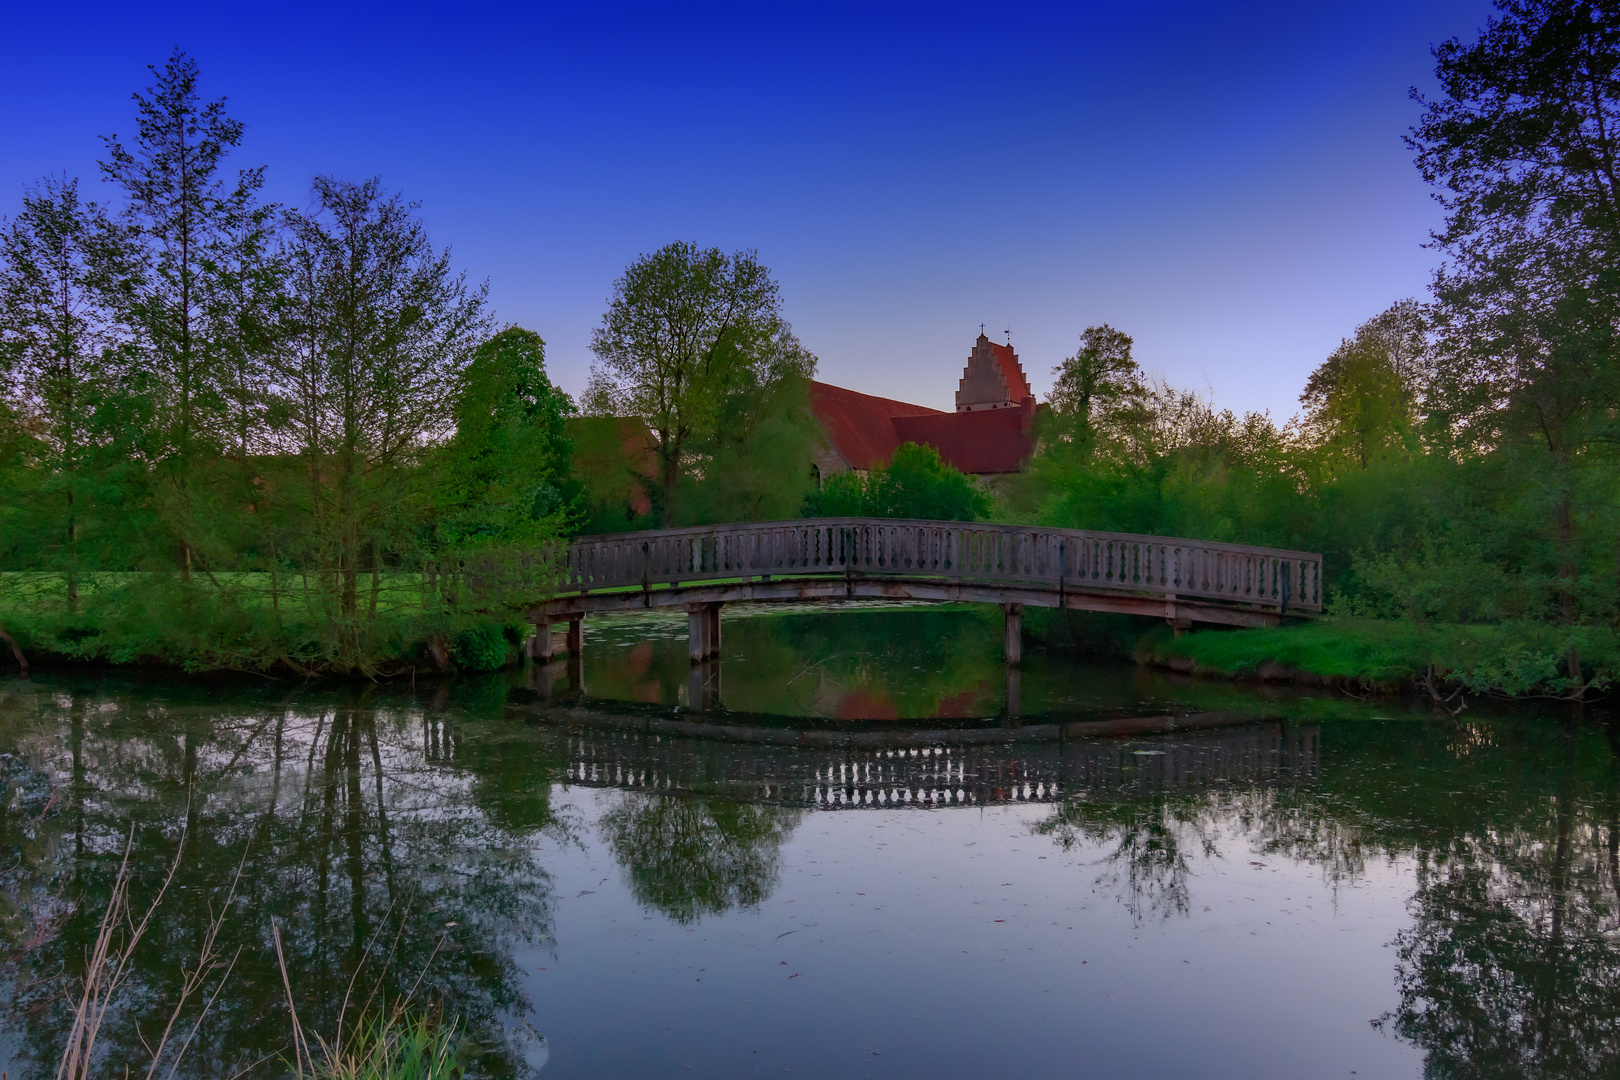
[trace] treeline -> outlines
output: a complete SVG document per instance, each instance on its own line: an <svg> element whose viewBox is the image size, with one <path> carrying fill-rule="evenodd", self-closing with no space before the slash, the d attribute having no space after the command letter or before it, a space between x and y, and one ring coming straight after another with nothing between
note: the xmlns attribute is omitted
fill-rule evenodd
<svg viewBox="0 0 1620 1080"><path fill-rule="evenodd" d="M1358 327L1308 378L1298 418L1280 428L1267 416L1220 411L1199 396L1146 379L1130 356L1130 338L1106 326L1088 329L1078 352L1060 367L1040 453L1012 511L1050 523L1279 545L1323 552L1335 613L1449 628L1452 678L1470 688L1580 695L1620 675L1615 633L1620 614L1620 374L1615 355L1620 323L1620 8L1546 0L1500 0L1497 16L1474 43L1451 40L1434 49L1441 94L1429 100L1407 140L1447 215L1431 246L1444 258L1426 302L1402 301ZM1469 638L1492 643L1469 654Z"/></svg>
<svg viewBox="0 0 1620 1080"><path fill-rule="evenodd" d="M531 598L547 582L549 551L581 501L565 422L574 405L546 379L542 341L529 331L495 326L483 286L471 285L429 238L411 203L376 182L315 177L306 211L263 202L264 168L227 168L244 132L220 101L201 98L195 62L176 51L137 102L133 137L106 136L101 171L114 200L90 199L77 179L50 177L30 189L0 235L0 564L0 622L44 652L127 661L149 656L192 666L371 671L388 662L489 667L506 661L516 634L503 632L504 598ZM498 579L515 589L469 588Z"/></svg>
<svg viewBox="0 0 1620 1080"><path fill-rule="evenodd" d="M810 469L821 435L808 406L816 361L783 317L780 288L755 254L673 243L628 266L591 341L596 363L579 409L547 379L539 336L495 323L485 298L428 239L412 205L376 183L316 178L305 212L261 202L263 169L225 169L243 128L197 92L195 64L177 52L137 101L136 136L107 138L102 173L117 198L100 205L66 177L39 182L0 235L0 619L24 644L60 654L129 661L149 655L194 666L366 671L393 666L492 667L512 658L516 608L546 592L558 543L572 533L835 514L1007 520L1320 550L1348 649L1379 626L1443 628L1447 645L1416 665L1472 689L1581 695L1619 674L1620 443L1620 205L1619 10L1556 0L1505 0L1477 42L1448 41L1434 50L1439 86L1407 140L1447 215L1432 244L1443 259L1429 298L1402 301L1358 327L1307 379L1294 420L1231 412L1143 372L1123 331L1095 325L1058 369L1028 470L1005 485L977 486L925 447L905 446L884 469L817 480Z"/></svg>

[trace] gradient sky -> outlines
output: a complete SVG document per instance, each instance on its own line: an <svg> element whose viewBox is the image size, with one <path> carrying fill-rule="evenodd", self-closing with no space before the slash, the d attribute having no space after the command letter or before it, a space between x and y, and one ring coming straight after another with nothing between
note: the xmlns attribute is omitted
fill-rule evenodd
<svg viewBox="0 0 1620 1080"><path fill-rule="evenodd" d="M981 321L999 342L1010 336L1039 395L1085 326L1105 321L1135 336L1137 360L1176 383L1212 391L1219 405L1292 416L1306 375L1358 323L1404 296L1422 295L1437 257L1421 246L1439 214L1400 139L1418 114L1406 91L1432 86L1430 44L1475 34L1490 12L1487 0L1115 5L669 5L27 4L0 8L9 48L0 76L0 213L13 213L24 186L63 169L93 182L102 134L132 131L131 95L177 44L199 60L205 97L225 96L248 132L233 164L268 164L270 198L304 206L312 174L381 178L419 203L432 235L474 279L488 279L498 316L542 333L554 379L577 395L589 374L588 340L626 263L674 239L756 251L781 282L787 315L831 382L947 409Z"/></svg>

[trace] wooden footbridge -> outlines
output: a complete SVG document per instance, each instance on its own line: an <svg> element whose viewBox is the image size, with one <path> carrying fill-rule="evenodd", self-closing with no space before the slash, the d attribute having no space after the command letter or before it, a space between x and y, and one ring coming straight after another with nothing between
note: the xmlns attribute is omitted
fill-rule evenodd
<svg viewBox="0 0 1620 1080"><path fill-rule="evenodd" d="M587 614L670 607L685 608L690 616L690 652L694 663L719 653L721 607L728 602L908 600L998 603L1004 612L1006 661L1019 663L1022 608L1036 606L1162 617L1178 629L1196 622L1242 626L1277 625L1283 617L1321 612L1321 555L1242 545L1094 531L898 519L829 518L651 531L581 538L568 545L558 591L528 612L537 627L534 655L548 661L553 653L551 625L567 622L567 649L576 654L582 650L582 620Z"/></svg>

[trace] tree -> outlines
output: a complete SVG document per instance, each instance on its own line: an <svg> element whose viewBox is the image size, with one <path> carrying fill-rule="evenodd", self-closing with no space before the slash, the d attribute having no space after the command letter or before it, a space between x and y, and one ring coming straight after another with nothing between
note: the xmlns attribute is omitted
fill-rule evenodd
<svg viewBox="0 0 1620 1080"><path fill-rule="evenodd" d="M1614 446L1620 387L1615 361L1620 305L1620 8L1606 0L1497 0L1497 14L1473 44L1451 39L1433 50L1442 94L1432 101L1412 92L1426 110L1408 139L1425 179L1435 186L1447 219L1433 241L1448 257L1434 280L1440 335L1434 383L1428 406L1436 437L1466 453L1537 448L1545 487L1556 494L1546 531L1555 539L1566 620L1577 612L1581 482L1574 473Z"/></svg>
<svg viewBox="0 0 1620 1080"><path fill-rule="evenodd" d="M1131 355L1133 340L1129 335L1104 324L1086 328L1081 337L1081 349L1053 370L1056 377L1049 399L1057 439L1086 451L1093 445L1098 426L1116 422L1125 414L1140 406L1147 389L1142 371Z"/></svg>
<svg viewBox="0 0 1620 1080"><path fill-rule="evenodd" d="M712 435L720 427L728 402L751 386L770 382L772 364L788 351L778 286L752 250L726 255L717 248L702 249L693 243L675 242L635 261L615 283L609 308L592 339L595 362L586 403L592 413L634 416L644 420L657 437L664 522L675 521L677 492L693 439Z"/></svg>
<svg viewBox="0 0 1620 1080"><path fill-rule="evenodd" d="M777 520L794 517L815 486L809 467L820 432L810 407L810 386L817 362L784 323L762 362L743 372L716 412L712 429L691 441L689 480L682 493L683 519L694 523Z"/></svg>
<svg viewBox="0 0 1620 1080"><path fill-rule="evenodd" d="M476 348L464 376L455 409L455 434L443 452L447 486L439 502L447 532L459 546L520 542L556 535L581 509L582 486L572 475L573 444L566 429L566 419L577 411L573 403L545 374L544 341L533 331L509 326Z"/></svg>
<svg viewBox="0 0 1620 1080"><path fill-rule="evenodd" d="M1310 442L1366 471L1373 458L1412 448L1418 425L1417 409L1424 378L1426 351L1426 325L1422 309L1415 300L1404 300L1359 327L1353 339L1346 339L1311 375L1299 401L1307 408L1303 427Z"/></svg>
<svg viewBox="0 0 1620 1080"><path fill-rule="evenodd" d="M263 167L240 171L232 181L220 175L225 156L240 143L244 125L225 114L224 99L204 103L197 93L198 71L195 61L177 49L161 69L152 66L155 82L147 92L132 95L137 107L137 135L128 146L115 135L104 138L109 159L101 164L104 175L121 186L127 195L127 219L139 239L141 267L128 297L129 317L138 331L136 355L154 404L155 442L168 523L178 545L181 571L189 576L202 529L198 487L200 466L230 441L233 403L240 409L253 394L255 366L242 351L258 352L262 343L250 329L252 305L242 305L243 291L261 296L268 291L251 283L264 273L257 260L267 246L273 211L255 202L263 180Z"/></svg>
<svg viewBox="0 0 1620 1080"><path fill-rule="evenodd" d="M377 613L385 554L398 559L416 536L429 500L420 466L432 443L449 433L460 388L475 349L489 332L485 287L471 288L451 269L448 252L434 249L411 204L385 192L377 179L354 184L317 176L313 187L314 213L288 213L286 259L292 291L274 376L284 436L301 459L301 491L288 485L297 505L281 508L295 517L299 562L322 586L310 605L329 629L339 666L364 667L368 626ZM361 603L361 572L370 573L369 597Z"/></svg>
<svg viewBox="0 0 1620 1080"><path fill-rule="evenodd" d="M83 528L89 511L84 471L98 430L97 409L116 380L120 333L108 300L119 279L128 272L124 237L98 204L80 199L77 180L48 178L24 195L21 213L0 232L0 380L0 398L9 395L34 421L29 427L36 469L28 523L47 564L60 561L68 604L77 604Z"/></svg>
<svg viewBox="0 0 1620 1080"><path fill-rule="evenodd" d="M907 442L898 447L885 467L863 476L853 471L837 474L826 481L822 490L807 505L813 516L870 516L929 520L974 521L987 517L992 507L991 499L972 479L944 461L933 447Z"/></svg>

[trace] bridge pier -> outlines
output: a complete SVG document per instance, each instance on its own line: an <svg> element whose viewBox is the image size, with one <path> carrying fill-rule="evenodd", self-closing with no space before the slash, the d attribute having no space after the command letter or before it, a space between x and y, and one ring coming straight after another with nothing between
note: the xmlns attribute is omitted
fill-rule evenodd
<svg viewBox="0 0 1620 1080"><path fill-rule="evenodd" d="M1001 606L1004 613L1004 659L1008 665L1017 665L1021 663L1021 615L1023 605L1018 603L1003 603Z"/></svg>
<svg viewBox="0 0 1620 1080"><path fill-rule="evenodd" d="M721 610L723 602L716 601L690 605L687 609L689 616L689 658L694 665L719 654L721 645Z"/></svg>
<svg viewBox="0 0 1620 1080"><path fill-rule="evenodd" d="M529 654L532 659L541 663L549 663L553 657L555 652L551 629L552 621L543 616L535 622L536 632L529 645ZM581 657L583 652L583 613L574 613L566 616L567 628L565 643L566 654L572 657Z"/></svg>

